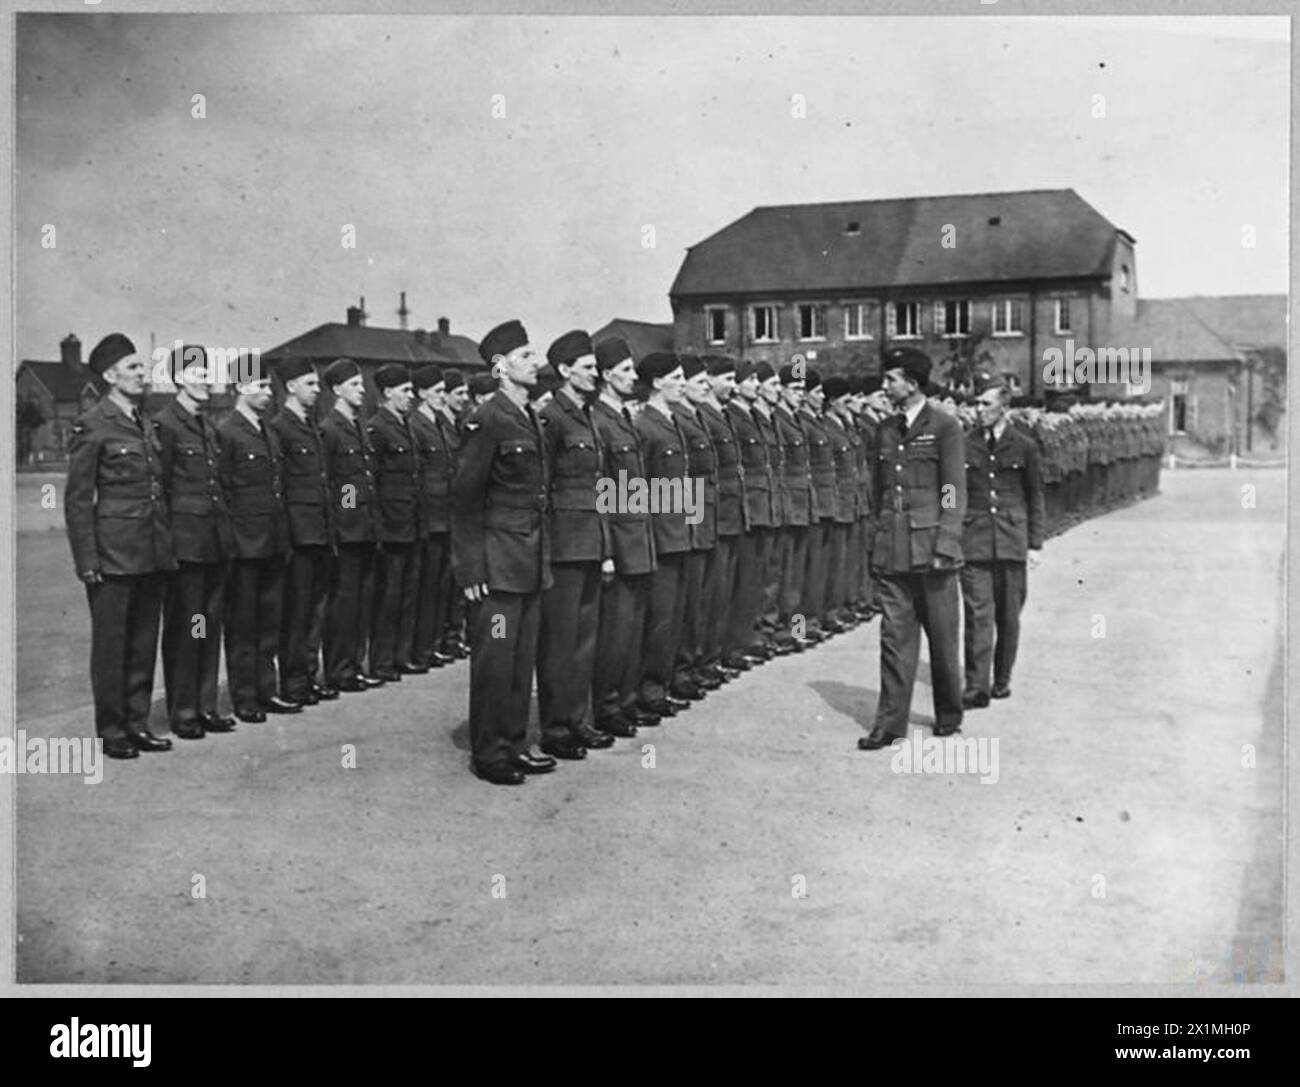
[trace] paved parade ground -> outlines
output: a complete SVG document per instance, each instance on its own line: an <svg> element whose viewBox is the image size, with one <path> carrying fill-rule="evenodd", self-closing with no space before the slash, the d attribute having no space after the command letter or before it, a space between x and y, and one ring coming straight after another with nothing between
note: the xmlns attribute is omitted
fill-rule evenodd
<svg viewBox="0 0 1300 1087"><path fill-rule="evenodd" d="M1282 573L1284 473L1207 470L1163 473L1161 496L1081 525L1048 542L1030 587L1012 699L967 714L963 736L997 743L995 773L896 773L894 753L857 751L878 699L878 621L745 674L673 720L514 790L489 787L467 771L467 662L385 688L127 762L107 762L102 783L28 774L17 779L18 981L23 982L862 985L889 983L1280 981L1282 965ZM31 477L20 480L18 503L18 725L31 736L93 735L87 656L90 624L58 513L42 512ZM930 735L929 665L923 661L912 717Z"/></svg>

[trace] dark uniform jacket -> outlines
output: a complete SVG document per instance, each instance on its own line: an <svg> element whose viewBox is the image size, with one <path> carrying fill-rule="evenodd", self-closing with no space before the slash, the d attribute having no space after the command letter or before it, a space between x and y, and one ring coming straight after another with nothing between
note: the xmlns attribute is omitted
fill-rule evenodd
<svg viewBox="0 0 1300 1087"><path fill-rule="evenodd" d="M755 424L767 448L771 482L772 527L781 527L789 523L789 504L785 482L785 452L780 439L780 434L774 409L765 414L761 409L755 408L752 413Z"/></svg>
<svg viewBox="0 0 1300 1087"><path fill-rule="evenodd" d="M962 559L961 528L966 508L966 480L963 432L957 420L923 403L913 424L907 429L901 412L881 423L876 485L878 520L872 561L881 571L897 573L928 569L937 554L954 563Z"/></svg>
<svg viewBox="0 0 1300 1087"><path fill-rule="evenodd" d="M803 408L798 415L806 437L809 461L809 469L812 482L812 519L816 520L832 518L835 514L836 476L833 450L824 417Z"/></svg>
<svg viewBox="0 0 1300 1087"><path fill-rule="evenodd" d="M806 434L799 421L783 404L773 411L778 440L781 447L785 511L784 524L790 526L808 526L812 517L813 503L813 491Z"/></svg>
<svg viewBox="0 0 1300 1087"><path fill-rule="evenodd" d="M966 561L1026 561L1028 550L1042 547L1045 517L1043 485L1036 442L1008 422L991 453L988 448L985 431L980 427L966 436L965 459L968 504L963 523L962 548Z"/></svg>
<svg viewBox="0 0 1300 1087"><path fill-rule="evenodd" d="M765 528L773 526L773 480L768 445L762 434L757 413L734 397L725 408L733 432L741 467L746 528Z"/></svg>
<svg viewBox="0 0 1300 1087"><path fill-rule="evenodd" d="M202 412L192 413L174 399L154 415L154 429L159 440L175 556L178 562L216 564L233 553L233 542L228 506L218 472L220 449L216 426Z"/></svg>
<svg viewBox="0 0 1300 1087"><path fill-rule="evenodd" d="M454 471L452 448L448 443L447 424L437 419L431 419L421 406L412 411L411 424L420 466L420 491L421 535L447 533L450 529L451 488Z"/></svg>
<svg viewBox="0 0 1300 1087"><path fill-rule="evenodd" d="M605 515L597 511L597 486L602 474L602 458L596 433L586 409L576 404L564 389L559 389L539 414L549 467L549 506L551 553L552 562L598 562L613 555Z"/></svg>
<svg viewBox="0 0 1300 1087"><path fill-rule="evenodd" d="M333 546L332 515L335 504L332 499L322 437L314 421L302 418L286 404L270 422L279 440L284 463L284 485L291 544L295 547Z"/></svg>
<svg viewBox="0 0 1300 1087"><path fill-rule="evenodd" d="M717 469L717 536L737 536L746 528L746 519L742 461L736 438L727 416L713 404L705 402L698 405L699 417L704 424L715 452Z"/></svg>
<svg viewBox="0 0 1300 1087"><path fill-rule="evenodd" d="M631 418L599 398L591 407L591 418L601 447L603 474L617 484L624 478L627 482L646 479L646 471L636 427ZM616 573L623 575L649 574L656 568L653 533L649 510L632 512L616 509L605 516Z"/></svg>
<svg viewBox="0 0 1300 1087"><path fill-rule="evenodd" d="M717 457L705 425L699 414L679 402L671 406L685 445L692 497L696 492L695 480L703 479L703 511L696 510L694 515L698 523L688 524L692 549L710 549L715 546L717 534Z"/></svg>
<svg viewBox="0 0 1300 1087"><path fill-rule="evenodd" d="M358 420L349 420L336 409L331 411L321 425L321 430L337 543L352 544L373 542L376 538L373 457L368 434Z"/></svg>
<svg viewBox="0 0 1300 1087"><path fill-rule="evenodd" d="M65 522L77 572L98 571L105 575L135 575L176 569L165 490L160 441L154 427L147 422L143 430L107 396L83 413L73 425L69 451L69 467L65 493Z"/></svg>
<svg viewBox="0 0 1300 1087"><path fill-rule="evenodd" d="M419 523L418 501L420 489L420 472L414 438L407 421L382 406L369 420L366 430L373 451L377 517L376 526L380 543L413 543L417 538Z"/></svg>
<svg viewBox="0 0 1300 1087"><path fill-rule="evenodd" d="M647 480L651 494L668 494L667 482L675 478L683 480L682 487L690 485L688 461L684 439L673 417L668 417L656 407L648 404L636 417L634 425L641 442ZM691 528L682 509L660 510L651 516L656 556L689 551L692 546Z"/></svg>
<svg viewBox="0 0 1300 1087"><path fill-rule="evenodd" d="M856 422L856 430L863 440L860 449L859 498L861 515L874 520L875 500L875 477L879 447L879 428L875 419L862 412Z"/></svg>
<svg viewBox="0 0 1300 1087"><path fill-rule="evenodd" d="M832 515L836 523L852 523L859 518L858 451L862 438L854 432L834 413L828 412L823 420L832 455L834 476L834 502Z"/></svg>
<svg viewBox="0 0 1300 1087"><path fill-rule="evenodd" d="M500 390L481 405L465 422L453 486L452 549L453 574L458 585L469 586L487 583L492 592L534 593L551 587L549 534L546 514L548 485L547 470L540 425L531 409L518 407Z"/></svg>
<svg viewBox="0 0 1300 1087"><path fill-rule="evenodd" d="M234 410L225 418L219 426L220 454L219 462L221 483L228 497L234 541L234 558L261 559L285 556L291 547L283 491L283 462L278 437L264 419L260 429L252 424L240 411Z"/></svg>

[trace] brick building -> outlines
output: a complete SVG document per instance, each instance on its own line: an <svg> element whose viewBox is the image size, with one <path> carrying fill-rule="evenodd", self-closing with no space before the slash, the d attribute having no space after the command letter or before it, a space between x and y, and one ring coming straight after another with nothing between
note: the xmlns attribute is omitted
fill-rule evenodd
<svg viewBox="0 0 1300 1087"><path fill-rule="evenodd" d="M1042 358L1048 346L1108 346L1116 328L1132 323L1137 301L1136 241L1069 189L761 207L690 248L670 291L677 350L716 351L781 365L800 352L824 373L878 372L880 350L898 342L915 344L941 364L955 354L962 341L978 336L990 369L1016 376L1028 393L1043 393Z"/></svg>
<svg viewBox="0 0 1300 1087"><path fill-rule="evenodd" d="M104 391L103 381L83 364L80 339L74 334L70 334L60 342L61 358L56 361L23 359L16 370L15 402L18 412L18 464L56 463L65 460L72 424L84 409L97 401ZM23 419L23 402L34 404L44 422L38 427L24 426Z"/></svg>

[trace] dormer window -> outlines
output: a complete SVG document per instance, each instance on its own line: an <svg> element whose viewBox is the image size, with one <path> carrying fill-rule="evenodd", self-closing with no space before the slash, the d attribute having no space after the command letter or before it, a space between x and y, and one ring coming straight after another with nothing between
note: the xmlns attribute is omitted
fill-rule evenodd
<svg viewBox="0 0 1300 1087"><path fill-rule="evenodd" d="M861 232L860 221L849 221L846 226L844 232L846 235L853 236L860 235Z"/></svg>

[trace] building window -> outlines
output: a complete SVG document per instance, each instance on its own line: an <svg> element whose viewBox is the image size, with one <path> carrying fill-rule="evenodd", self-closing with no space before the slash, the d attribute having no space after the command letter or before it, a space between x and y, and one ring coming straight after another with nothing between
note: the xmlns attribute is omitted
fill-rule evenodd
<svg viewBox="0 0 1300 1087"><path fill-rule="evenodd" d="M777 308L771 305L760 305L751 308L752 320L752 337L754 342L775 342L778 338Z"/></svg>
<svg viewBox="0 0 1300 1087"><path fill-rule="evenodd" d="M1120 285L1123 292L1128 293L1130 289L1130 270L1127 264L1121 265Z"/></svg>
<svg viewBox="0 0 1300 1087"><path fill-rule="evenodd" d="M887 305L887 336L892 339L920 338L920 302L899 302Z"/></svg>
<svg viewBox="0 0 1300 1087"><path fill-rule="evenodd" d="M712 345L719 345L726 343L726 321L727 311L725 307L706 307L705 313L706 333L707 342Z"/></svg>
<svg viewBox="0 0 1300 1087"><path fill-rule="evenodd" d="M1017 336L1023 334L1021 303L1017 300L1010 299L996 300L992 305L992 331L994 336Z"/></svg>
<svg viewBox="0 0 1300 1087"><path fill-rule="evenodd" d="M970 302L965 300L957 301L941 301L935 303L935 327L938 334L948 337L956 337L970 335Z"/></svg>
<svg viewBox="0 0 1300 1087"><path fill-rule="evenodd" d="M1055 332L1059 334L1071 333L1072 329L1070 306L1070 298L1057 298L1056 303Z"/></svg>
<svg viewBox="0 0 1300 1087"><path fill-rule="evenodd" d="M870 327L871 314L869 305L865 303L848 304L845 310L845 331L844 335L846 340L868 340L872 338Z"/></svg>
<svg viewBox="0 0 1300 1087"><path fill-rule="evenodd" d="M825 336L825 306L821 304L805 304L798 305L799 335L800 340L823 340Z"/></svg>

